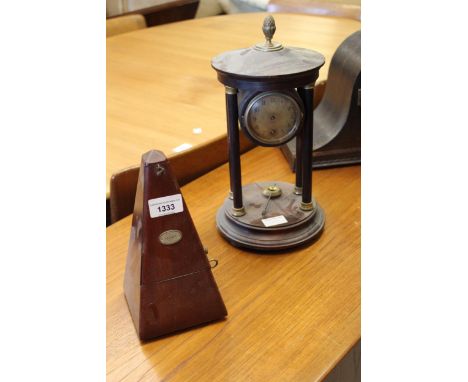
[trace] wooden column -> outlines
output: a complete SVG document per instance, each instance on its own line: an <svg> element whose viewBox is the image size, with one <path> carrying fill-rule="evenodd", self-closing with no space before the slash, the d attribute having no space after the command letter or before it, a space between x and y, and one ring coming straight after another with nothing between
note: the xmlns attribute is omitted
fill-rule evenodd
<svg viewBox="0 0 468 382"><path fill-rule="evenodd" d="M313 136L313 106L314 84L311 84L304 87L299 93L301 95L305 109L305 120L301 135L302 137L302 181L302 196L301 209L305 210L309 210L313 209L312 196L312 158Z"/></svg>
<svg viewBox="0 0 468 382"><path fill-rule="evenodd" d="M242 194L241 175L240 152L238 117L237 89L227 86L225 87L226 95L227 125L228 135L229 160L230 180L230 185L233 202L232 214L235 216L241 216L245 214L245 210L243 206Z"/></svg>
<svg viewBox="0 0 468 382"><path fill-rule="evenodd" d="M296 175L295 184L295 189L294 193L298 195L302 195L302 187L303 183L302 174L302 167L303 169L302 162L302 133L296 136L296 156L295 171ZM304 100L304 88L298 88L297 91L302 100Z"/></svg>

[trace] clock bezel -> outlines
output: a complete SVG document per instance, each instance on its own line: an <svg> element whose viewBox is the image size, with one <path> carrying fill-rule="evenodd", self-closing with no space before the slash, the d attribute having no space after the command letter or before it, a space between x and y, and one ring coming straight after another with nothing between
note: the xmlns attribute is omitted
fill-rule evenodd
<svg viewBox="0 0 468 382"><path fill-rule="evenodd" d="M304 108L303 103L296 91L284 90L271 90L269 91L256 92L250 96L244 98L241 108L240 124L243 131L249 139L260 146L269 147L277 147L285 144L298 135L302 128L304 120ZM253 106L259 99L273 95L289 98L295 106L297 113L297 117L294 125L286 136L280 141L273 142L261 139L256 136L252 127L248 123L248 116Z"/></svg>

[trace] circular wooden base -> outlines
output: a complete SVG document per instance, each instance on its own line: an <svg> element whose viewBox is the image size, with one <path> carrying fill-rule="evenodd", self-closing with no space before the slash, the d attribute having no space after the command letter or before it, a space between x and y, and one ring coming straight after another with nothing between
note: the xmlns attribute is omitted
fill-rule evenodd
<svg viewBox="0 0 468 382"><path fill-rule="evenodd" d="M310 242L320 234L324 226L325 218L322 208L313 200L314 209L310 211L301 211L301 195L294 194L294 185L281 182L261 182L247 185L243 187L243 198L246 215L242 216L234 216L232 212L233 202L228 197L217 213L217 227L222 236L235 246L261 251L272 251L289 249ZM272 184L277 184L282 190L282 196L275 198L271 198L269 202L267 197L262 194L262 190Z"/></svg>

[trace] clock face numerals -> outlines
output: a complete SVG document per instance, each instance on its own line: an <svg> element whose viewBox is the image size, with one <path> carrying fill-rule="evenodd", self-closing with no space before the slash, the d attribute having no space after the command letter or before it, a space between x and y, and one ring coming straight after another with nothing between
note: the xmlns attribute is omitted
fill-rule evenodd
<svg viewBox="0 0 468 382"><path fill-rule="evenodd" d="M300 107L295 99L289 95L277 92L262 93L254 97L247 105L244 117L244 122L245 128L255 141L262 145L273 146L284 144L295 136L301 124L302 116Z"/></svg>

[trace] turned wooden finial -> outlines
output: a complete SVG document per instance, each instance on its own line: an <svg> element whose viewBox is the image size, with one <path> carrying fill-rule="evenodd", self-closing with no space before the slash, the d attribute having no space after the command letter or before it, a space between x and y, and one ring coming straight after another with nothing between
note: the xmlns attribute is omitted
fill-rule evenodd
<svg viewBox="0 0 468 382"><path fill-rule="evenodd" d="M272 41L274 35L276 30L276 26L274 18L270 15L265 17L262 27L262 30L264 34L266 41L255 45L254 48L257 50L268 52L273 51L277 51L283 49L282 44Z"/></svg>
<svg viewBox="0 0 468 382"><path fill-rule="evenodd" d="M267 44L271 44L271 41L274 35L276 30L276 26L274 18L270 15L268 15L264 20L262 28L263 33L264 33Z"/></svg>

